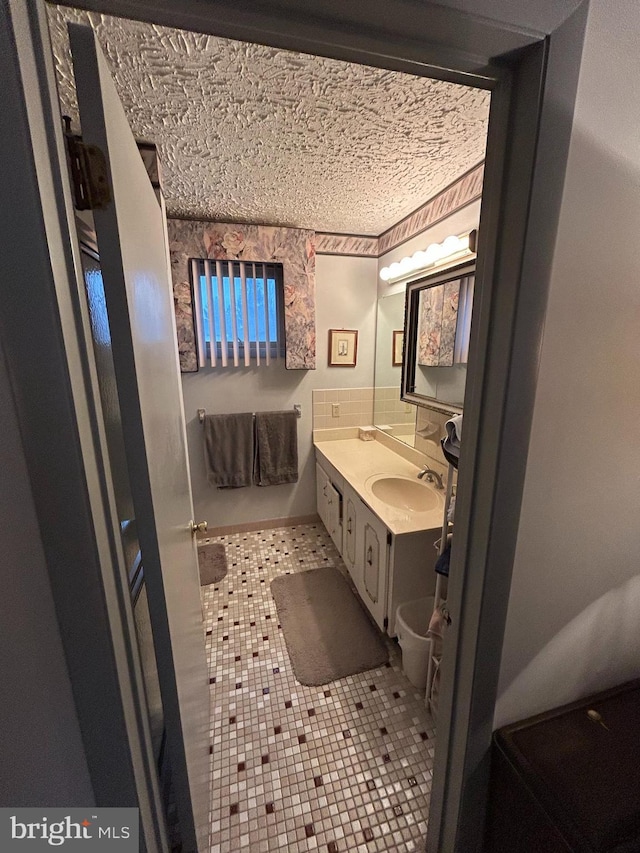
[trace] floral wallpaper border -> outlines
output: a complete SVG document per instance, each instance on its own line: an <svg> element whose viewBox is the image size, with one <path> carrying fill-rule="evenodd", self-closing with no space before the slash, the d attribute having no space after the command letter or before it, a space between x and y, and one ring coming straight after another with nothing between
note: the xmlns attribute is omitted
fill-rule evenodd
<svg viewBox="0 0 640 853"><path fill-rule="evenodd" d="M404 242L481 197L484 173L484 163L480 163L404 219L376 238L364 235L347 235L324 232L316 232L316 254L345 255L368 257L379 257Z"/></svg>
<svg viewBox="0 0 640 853"><path fill-rule="evenodd" d="M286 356L285 363L287 369L316 369L315 288L315 231L260 225L245 225L169 218L167 223L177 329L180 368L182 372L194 372L198 370L197 348L192 305L189 265L190 258L274 262L283 264Z"/></svg>
<svg viewBox="0 0 640 853"><path fill-rule="evenodd" d="M378 258L378 237L361 235L348 235L324 232L316 232L316 254L337 255L345 255Z"/></svg>
<svg viewBox="0 0 640 853"><path fill-rule="evenodd" d="M395 225L387 231L380 235L378 242L379 256L385 253L477 199L481 197L484 173L484 161L465 174L403 220Z"/></svg>

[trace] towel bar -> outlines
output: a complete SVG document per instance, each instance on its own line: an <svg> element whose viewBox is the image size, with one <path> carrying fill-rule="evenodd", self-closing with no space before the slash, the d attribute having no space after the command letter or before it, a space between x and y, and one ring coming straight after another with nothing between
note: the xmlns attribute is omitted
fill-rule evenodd
<svg viewBox="0 0 640 853"><path fill-rule="evenodd" d="M196 410L200 423L204 423L204 420L206 415L206 411L203 407ZM302 406L299 404L294 404L293 409L295 412L297 417L301 419L302 413ZM255 418L255 411L253 414Z"/></svg>

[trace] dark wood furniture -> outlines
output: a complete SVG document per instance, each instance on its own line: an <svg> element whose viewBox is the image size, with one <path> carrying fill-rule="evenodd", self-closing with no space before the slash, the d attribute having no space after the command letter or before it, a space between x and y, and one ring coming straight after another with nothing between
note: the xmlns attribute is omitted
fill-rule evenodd
<svg viewBox="0 0 640 853"><path fill-rule="evenodd" d="M572 704L505 727L493 734L492 771L484 853L640 853L640 679Z"/></svg>

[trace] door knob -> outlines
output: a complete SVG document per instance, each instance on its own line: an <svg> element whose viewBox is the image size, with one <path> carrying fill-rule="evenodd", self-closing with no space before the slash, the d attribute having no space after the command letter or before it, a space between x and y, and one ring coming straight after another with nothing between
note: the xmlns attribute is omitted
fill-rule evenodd
<svg viewBox="0 0 640 853"><path fill-rule="evenodd" d="M189 527L191 532L194 536L199 533L203 533L207 531L208 525L206 521L195 523L192 519L189 523Z"/></svg>

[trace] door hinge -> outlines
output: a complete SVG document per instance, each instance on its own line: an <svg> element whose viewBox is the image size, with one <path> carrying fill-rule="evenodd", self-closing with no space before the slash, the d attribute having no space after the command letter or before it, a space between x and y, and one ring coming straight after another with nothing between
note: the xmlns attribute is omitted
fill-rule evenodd
<svg viewBox="0 0 640 853"><path fill-rule="evenodd" d="M98 146L83 143L81 137L75 135L70 132L70 125L65 116L67 150L75 207L79 210L87 210L104 209L112 200L108 177L107 162L104 154Z"/></svg>
<svg viewBox="0 0 640 853"><path fill-rule="evenodd" d="M383 621L383 626L385 630L387 629L389 624L389 620L388 617L385 617Z"/></svg>
<svg viewBox="0 0 640 853"><path fill-rule="evenodd" d="M388 545L390 546L392 543L392 533L389 531L388 530L386 540Z"/></svg>

